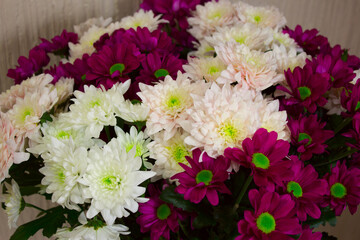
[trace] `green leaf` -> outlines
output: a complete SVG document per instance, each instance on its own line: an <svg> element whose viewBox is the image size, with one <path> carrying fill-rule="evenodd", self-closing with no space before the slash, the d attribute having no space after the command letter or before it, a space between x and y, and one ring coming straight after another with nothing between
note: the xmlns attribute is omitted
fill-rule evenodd
<svg viewBox="0 0 360 240"><path fill-rule="evenodd" d="M22 186L21 188L20 186L20 191L22 196L27 196L35 194L39 192L40 188L41 187L33 186Z"/></svg>
<svg viewBox="0 0 360 240"><path fill-rule="evenodd" d="M49 112L45 112L40 119L40 121L41 125L46 122L48 122L46 121L52 122L52 120L51 116Z"/></svg>
<svg viewBox="0 0 360 240"><path fill-rule="evenodd" d="M183 209L185 211L191 212L196 211L197 205L192 203L189 201L184 199L182 195L175 192L175 186L170 186L165 189L162 192L160 196L160 199L166 202L173 204L175 207Z"/></svg>
<svg viewBox="0 0 360 240"><path fill-rule="evenodd" d="M308 220L304 222L304 225L309 225L311 229L312 228L315 228L319 226L321 223L324 227L327 222L332 226L335 226L336 224L336 217L334 211L332 211L329 207L325 207L327 208L321 209L322 213L320 218L319 219L309 218Z"/></svg>

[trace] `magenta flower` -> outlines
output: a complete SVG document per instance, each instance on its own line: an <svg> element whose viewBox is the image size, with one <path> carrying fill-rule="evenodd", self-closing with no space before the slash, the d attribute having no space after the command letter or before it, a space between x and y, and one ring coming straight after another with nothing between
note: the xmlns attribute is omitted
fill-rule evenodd
<svg viewBox="0 0 360 240"><path fill-rule="evenodd" d="M72 32L67 32L66 30L62 30L64 31L60 35L53 37L50 41L46 39L41 38L42 43L39 44L39 47L47 52L53 52L53 53L62 55L67 56L69 51L69 49L68 45L70 42L74 44L78 42L78 36L77 34Z"/></svg>
<svg viewBox="0 0 360 240"><path fill-rule="evenodd" d="M331 47L328 43L327 45L321 48L320 53L325 54L331 54L331 55L336 57L337 58L341 58L348 66L354 70L356 70L360 69L360 58L354 55L351 55L349 54L347 49L341 49L341 47L340 45L336 45L333 47Z"/></svg>
<svg viewBox="0 0 360 240"><path fill-rule="evenodd" d="M247 138L243 141L242 146L243 150L236 148L229 148L225 149L224 156L233 161L240 163L240 165L251 169L254 179L255 184L262 187L266 187L270 191L274 191L275 187L274 183L280 184L284 181L289 180L293 173L291 172L292 161L284 160L284 159L289 153L290 144L283 140L278 140L276 132L269 132L265 129L262 128L257 130L251 139Z"/></svg>
<svg viewBox="0 0 360 240"><path fill-rule="evenodd" d="M360 203L360 169L356 168L347 169L345 161L341 164L339 160L334 168L331 169L331 174L327 173L324 177L328 182L328 193L324 200L322 204L323 207L330 205L331 208L334 209L336 216L340 216L345 209L347 205L351 214L356 213L357 207Z"/></svg>
<svg viewBox="0 0 360 240"><path fill-rule="evenodd" d="M347 132L343 134L342 135L346 137L354 139L354 143L348 142L347 145L353 148L359 149L360 151L360 113L356 113L353 118L352 121L352 127L354 127Z"/></svg>
<svg viewBox="0 0 360 240"><path fill-rule="evenodd" d="M354 116L358 111L359 113L360 105L360 82L358 79L355 85L351 85L348 89L344 89L341 94L341 104L347 111L346 113L344 112L341 114L345 117L350 117Z"/></svg>
<svg viewBox="0 0 360 240"><path fill-rule="evenodd" d="M163 201L159 198L161 191L151 184L147 188L150 195L150 199L145 203L139 203L139 211L141 214L136 221L141 227L141 232L144 233L150 231L151 233L151 240L157 240L161 237L170 240L170 231L176 233L179 229L179 220L185 220L181 210L175 207L171 204Z"/></svg>
<svg viewBox="0 0 360 240"><path fill-rule="evenodd" d="M29 53L29 58L22 56L18 57L18 62L19 66L18 67L17 65L15 69L9 69L7 75L8 77L13 79L15 80L15 84L19 84L24 80L30 77L34 74L41 72L43 67L44 67L49 63L50 59L47 55L46 51L37 47L32 48Z"/></svg>
<svg viewBox="0 0 360 240"><path fill-rule="evenodd" d="M124 35L126 32L126 30L121 28L114 31L111 35L111 36L107 33L103 34L100 38L100 39L96 41L93 45L97 51L97 52L101 51L102 47L106 45L110 47L120 43L123 43L124 41Z"/></svg>
<svg viewBox="0 0 360 240"><path fill-rule="evenodd" d="M235 240L251 240L255 239L268 240L292 240L294 239L288 235L294 235L299 234L302 230L298 220L295 216L293 210L295 203L288 194L284 195L279 195L278 193L274 192L259 191L255 189L249 190L249 199L251 204L254 208L254 211L245 210L244 214L244 218L238 222L238 229L240 236L236 237Z"/></svg>
<svg viewBox="0 0 360 240"><path fill-rule="evenodd" d="M304 68L296 67L292 73L290 69L284 73L289 87L289 89L281 85L277 87L279 89L289 94L292 97L283 99L282 103L287 106L292 106L297 107L301 110L304 106L311 114L315 112L317 108L317 105L321 106L325 105L327 101L323 94L328 90L329 86L329 75L326 73L313 73L312 67L308 65L305 65Z"/></svg>
<svg viewBox="0 0 360 240"><path fill-rule="evenodd" d="M316 29L307 30L303 31L301 26L297 25L294 30L292 30L287 27L286 26L282 33L288 33L290 37L294 39L301 48L303 48L306 53L312 56L315 56L320 53L320 49L328 44L328 39L322 35L318 35L318 30Z"/></svg>
<svg viewBox="0 0 360 240"><path fill-rule="evenodd" d="M298 217L300 221L306 221L308 215L315 219L319 219L321 215L321 211L319 207L319 203L321 202L323 195L325 195L327 191L327 182L322 179L318 179L318 174L312 165L308 164L305 168L302 161L298 160L297 156L292 156L292 159L294 162L292 169L294 173L290 179L290 181L286 181L279 187L279 191L290 194L295 203L295 207L294 208Z"/></svg>
<svg viewBox="0 0 360 240"><path fill-rule="evenodd" d="M312 230L310 229L304 229L299 238L297 239L300 240L321 240L322 237L322 233L320 232L312 232Z"/></svg>
<svg viewBox="0 0 360 240"><path fill-rule="evenodd" d="M195 203L198 203L206 196L211 205L216 206L219 202L218 192L227 194L231 194L231 193L224 183L227 179L229 174L227 171L230 165L230 161L221 156L216 159L209 157L206 152L202 153L200 149L196 149L192 151L193 158L185 157L191 166L191 167L181 163L179 163L185 171L174 175L171 179L178 179L180 184L176 189L177 192L184 195L184 199L188 200Z"/></svg>
<svg viewBox="0 0 360 240"><path fill-rule="evenodd" d="M107 89L112 87L115 83L119 82L123 82L131 78L127 75L139 67L141 59L140 53L134 44L127 44L126 43L114 45L113 47L105 46L103 48L100 52L94 54L87 59L87 63L91 70L86 73L86 80L92 81L96 81L96 86L100 87L102 85Z"/></svg>
<svg viewBox="0 0 360 240"><path fill-rule="evenodd" d="M313 114L306 117L302 115L297 119L288 119L288 126L291 132L291 144L296 147L298 152L301 153L300 159L304 161L310 160L313 154L320 154L324 153L327 146L325 143L326 141L334 136L334 132L331 130L323 130L327 122L322 122L318 120L317 115Z"/></svg>

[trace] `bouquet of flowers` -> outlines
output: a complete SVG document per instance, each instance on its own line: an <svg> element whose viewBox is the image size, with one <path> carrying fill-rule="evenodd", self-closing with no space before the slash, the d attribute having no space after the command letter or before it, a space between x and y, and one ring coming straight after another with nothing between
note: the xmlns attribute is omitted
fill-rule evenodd
<svg viewBox="0 0 360 240"><path fill-rule="evenodd" d="M17 228L11 239L27 239L41 229L44 236L59 239L224 239L307 240L334 239L325 233L313 232L314 227L327 222L333 224L346 208L354 215L360 202L360 84L360 59L339 46L333 46L315 29L304 31L299 25L293 30L287 27L285 17L275 7L255 7L242 2L232 3L227 0L144 0L138 12L117 22L104 18L92 19L74 27L74 32L64 31L50 40L41 39L41 43L30 50L28 57L19 57L18 66L8 71L8 77L13 78L16 85L0 95L0 179L3 183L1 199L11 227L15 227L19 215L26 206L40 210L37 218ZM37 194L59 205L48 210L24 201L23 196ZM56 64L47 68L51 57Z"/></svg>

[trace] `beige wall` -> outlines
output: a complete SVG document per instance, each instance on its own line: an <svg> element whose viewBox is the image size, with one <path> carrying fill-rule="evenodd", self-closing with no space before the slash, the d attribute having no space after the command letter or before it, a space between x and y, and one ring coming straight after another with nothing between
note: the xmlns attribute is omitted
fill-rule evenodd
<svg viewBox="0 0 360 240"><path fill-rule="evenodd" d="M140 0L0 0L0 91L3 91L11 86L12 81L6 77L7 69L15 66L17 59L20 55L27 55L30 48L37 44L39 37L50 38L65 29L71 30L73 25L81 22L91 17L111 17L118 19L135 11ZM350 48L350 53L360 55L360 29L358 25L360 21L360 0L245 0L249 3L265 5L276 5L285 15L291 28L300 23L305 28L318 28L323 35L327 36L332 44L340 44L346 48ZM360 239L360 229L357 225L360 219L360 213L353 218L346 214L339 219L338 227L329 230L341 240L353 240ZM5 213L0 209L0 240L9 239L9 231L6 223L7 219ZM34 211L26 211L21 215L19 223L24 223L37 216ZM30 202L39 204L45 207L47 203L32 196ZM43 239L38 233L33 239Z"/></svg>

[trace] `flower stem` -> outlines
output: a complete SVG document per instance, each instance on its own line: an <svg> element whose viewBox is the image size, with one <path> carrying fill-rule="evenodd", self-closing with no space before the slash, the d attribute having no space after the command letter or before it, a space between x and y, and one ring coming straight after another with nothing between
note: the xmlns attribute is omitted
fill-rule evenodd
<svg viewBox="0 0 360 240"><path fill-rule="evenodd" d="M189 233L188 232L180 220L178 222L180 227L181 227L182 230L184 234L187 238L188 239L190 239Z"/></svg>
<svg viewBox="0 0 360 240"><path fill-rule="evenodd" d="M328 162L317 164L312 165L315 167L323 166L328 165L329 165L337 161L354 153L358 151L358 149L352 149L348 151L347 151L336 156L332 159L331 158Z"/></svg>
<svg viewBox="0 0 360 240"><path fill-rule="evenodd" d="M235 212L239 206L239 205L247 190L249 186L253 179L253 176L249 175L244 184L235 202L234 209Z"/></svg>
<svg viewBox="0 0 360 240"><path fill-rule="evenodd" d="M30 207L38 210L46 213L48 211L41 208L29 203L25 203L26 208L27 207Z"/></svg>
<svg viewBox="0 0 360 240"><path fill-rule="evenodd" d="M108 138L108 141L112 140L111 139L110 131L109 126L105 126L105 130L107 138Z"/></svg>
<svg viewBox="0 0 360 240"><path fill-rule="evenodd" d="M341 122L341 124L337 126L335 130L334 129L334 134L337 134L339 132L352 121L352 118L347 118L342 121L344 122Z"/></svg>

